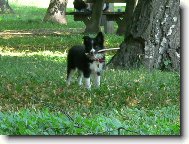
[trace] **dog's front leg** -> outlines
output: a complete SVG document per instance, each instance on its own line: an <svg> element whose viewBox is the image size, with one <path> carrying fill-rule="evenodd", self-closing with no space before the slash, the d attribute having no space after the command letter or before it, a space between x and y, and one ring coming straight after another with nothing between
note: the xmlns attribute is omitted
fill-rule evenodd
<svg viewBox="0 0 189 144"><path fill-rule="evenodd" d="M95 83L96 87L99 87L100 85L100 73L98 71L95 75Z"/></svg>
<svg viewBox="0 0 189 144"><path fill-rule="evenodd" d="M90 77L86 78L85 76L84 80L85 78L85 87L90 90L91 86L90 79Z"/></svg>

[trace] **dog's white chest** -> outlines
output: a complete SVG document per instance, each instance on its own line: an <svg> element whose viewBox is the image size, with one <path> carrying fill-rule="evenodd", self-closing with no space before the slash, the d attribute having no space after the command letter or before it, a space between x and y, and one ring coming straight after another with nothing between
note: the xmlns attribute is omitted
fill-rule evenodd
<svg viewBox="0 0 189 144"><path fill-rule="evenodd" d="M90 68L92 72L101 72L103 69L103 64L105 63L101 63L97 61L93 61L95 62L90 63Z"/></svg>

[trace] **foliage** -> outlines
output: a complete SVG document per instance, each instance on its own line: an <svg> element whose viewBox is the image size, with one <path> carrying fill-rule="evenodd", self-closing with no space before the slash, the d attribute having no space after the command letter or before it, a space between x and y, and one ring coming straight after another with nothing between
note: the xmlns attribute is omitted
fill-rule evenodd
<svg viewBox="0 0 189 144"><path fill-rule="evenodd" d="M177 107L171 106L172 107L161 108L163 109L149 110L147 111L142 109L142 110L137 109L123 108L120 113L116 110L112 111L109 116L105 116L100 114L91 116L91 117L86 116L84 117L78 114L71 117L69 115L59 111L57 112L51 112L47 109L41 110L32 110L26 109L16 112L0 113L0 134L13 135L119 135L162 135L160 134L169 135L176 135L180 133L180 128L179 117L177 117L179 111ZM165 113L166 117L162 117Z"/></svg>

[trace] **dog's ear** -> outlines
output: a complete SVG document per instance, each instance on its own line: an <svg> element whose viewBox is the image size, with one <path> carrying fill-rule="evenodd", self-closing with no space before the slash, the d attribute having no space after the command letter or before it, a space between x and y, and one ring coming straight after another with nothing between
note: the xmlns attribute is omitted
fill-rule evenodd
<svg viewBox="0 0 189 144"><path fill-rule="evenodd" d="M84 39L84 43L85 45L89 42L90 38L89 36L84 36L83 39Z"/></svg>
<svg viewBox="0 0 189 144"><path fill-rule="evenodd" d="M102 32L99 32L96 37L97 42L103 45L104 41L104 37Z"/></svg>

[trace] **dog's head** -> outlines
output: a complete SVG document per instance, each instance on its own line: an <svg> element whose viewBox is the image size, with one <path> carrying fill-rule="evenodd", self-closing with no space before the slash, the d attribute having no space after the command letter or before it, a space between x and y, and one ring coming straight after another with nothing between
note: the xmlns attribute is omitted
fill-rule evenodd
<svg viewBox="0 0 189 144"><path fill-rule="evenodd" d="M83 37L84 41L85 49L85 53L89 56L93 57L98 54L98 51L103 49L104 47L104 37L102 33L103 32L99 32L96 37L92 38L88 36L85 36Z"/></svg>

